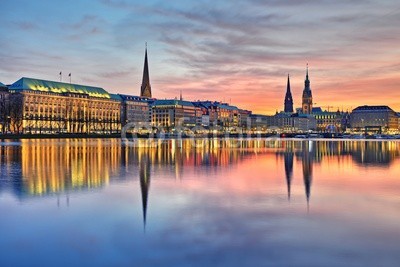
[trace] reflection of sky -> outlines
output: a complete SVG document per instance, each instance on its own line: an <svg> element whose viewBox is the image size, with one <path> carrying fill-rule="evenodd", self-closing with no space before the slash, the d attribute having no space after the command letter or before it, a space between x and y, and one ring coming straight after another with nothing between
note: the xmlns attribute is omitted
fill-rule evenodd
<svg viewBox="0 0 400 267"><path fill-rule="evenodd" d="M131 265L199 266L214 265L241 266L245 265L258 266L294 265L299 266L396 266L399 261L399 202L398 156L392 158L394 163L386 166L376 165L371 166L358 164L351 155L325 155L317 162L315 151L325 146L313 144L311 152L302 142L291 144L274 143L277 148L266 148L239 156L236 162L211 166L196 165L190 159L177 171L173 167L176 163L162 164L165 160L132 153L127 166L119 165L124 176L122 183L112 182L100 190L72 192L69 196L71 205L66 205L66 195L61 193L58 207L56 195L44 198L18 199L4 190L0 195L0 213L5 214L0 221L1 236L0 243L0 265L5 266L22 262L28 265L38 262L49 265L62 265L69 266L78 264L102 266ZM304 148L311 153L309 160L312 164L312 180L309 213L307 209L304 182L305 165L302 157L293 156L292 195L288 202L286 187L285 158L281 152L289 153ZM142 193L142 175L151 179L148 195L147 221L145 233L143 227ZM154 160L149 169L146 164L137 164L138 160L146 162ZM111 162L114 157L108 157L106 165L113 169Z"/></svg>
<svg viewBox="0 0 400 267"><path fill-rule="evenodd" d="M268 1L238 0L233 4L228 0L174 1L103 0L59 1L1 0L0 5L1 14L0 43L0 82L11 83L24 76L54 80L58 80L59 70L64 72L64 81L71 71L73 82L104 87L112 92L138 94L140 85L145 41L149 43L150 72L154 96L161 98L178 96L181 89L186 99L208 99L225 100L257 112L274 112L282 107L287 73L291 74L294 105L299 106L306 62L310 63L310 75L314 98L318 105L349 108L364 104L387 104L399 110L398 72L400 3L395 0L355 1L275 0ZM348 95L356 96L349 100Z"/></svg>

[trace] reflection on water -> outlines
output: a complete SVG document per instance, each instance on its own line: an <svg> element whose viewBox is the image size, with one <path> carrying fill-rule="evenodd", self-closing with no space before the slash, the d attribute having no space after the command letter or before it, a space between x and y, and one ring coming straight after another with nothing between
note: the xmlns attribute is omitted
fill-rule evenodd
<svg viewBox="0 0 400 267"><path fill-rule="evenodd" d="M87 139L55 140L24 140L17 142L4 141L0 145L0 213L10 215L0 220L0 229L8 229L1 232L0 248L7 256L4 262L0 259L0 266L10 266L18 257L20 246L32 257L58 266L59 262L50 262L48 257L56 257L68 250L72 260L61 264L66 266L85 265L81 261L99 258L98 266L133 265L138 264L174 266L242 265L261 266L268 261L270 266L282 265L320 266L324 265L375 266L395 266L399 259L398 210L400 203L398 197L400 183L397 179L399 170L400 143L395 141L366 141L222 140L196 140L195 146L190 140L170 140L159 143L158 147L145 147L145 139L142 146L132 147L116 139L102 140ZM380 259L385 259L384 264L370 255L381 255ZM70 214L61 210L65 202ZM45 241L35 249L38 238ZM27 229L24 220L33 221ZM128 260L122 261L117 255L122 255ZM133 247L141 253L131 253ZM239 255L246 255L246 263ZM76 246L76 239L83 243Z"/></svg>
<svg viewBox="0 0 400 267"><path fill-rule="evenodd" d="M176 179L184 179L185 168L196 166L205 166L212 171L218 171L218 166L234 165L252 155L277 154L277 164L279 164L279 156L283 158L287 187L288 200L290 199L294 157L302 162L303 175L306 197L309 202L313 172L313 165L322 163L325 159L333 158L342 159L350 155L354 163L365 167L372 166L387 168L400 153L400 143L393 141L384 142L364 141L274 141L244 140L238 146L236 141L229 142L220 140L200 140L201 144L194 145L188 140L169 140L162 143L156 148L142 148L126 146L118 139L103 140L23 140L19 142L5 142L0 148L0 166L1 170L0 191L10 186L18 197L23 197L37 195L49 195L68 191L97 188L108 184L110 180L115 181L133 178L124 171L137 166L139 170L141 188L143 195L143 210L147 208L147 196L150 185L150 175L151 169L160 172L167 166L172 166Z"/></svg>

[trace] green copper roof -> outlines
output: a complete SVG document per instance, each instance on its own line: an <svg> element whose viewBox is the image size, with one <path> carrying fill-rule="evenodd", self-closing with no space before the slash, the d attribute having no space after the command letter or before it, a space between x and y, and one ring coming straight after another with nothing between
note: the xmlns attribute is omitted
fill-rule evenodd
<svg viewBox="0 0 400 267"><path fill-rule="evenodd" d="M10 89L15 90L26 90L26 89L30 90L46 92L59 93L68 93L87 94L92 97L110 98L109 93L102 88L98 87L87 86L74 84L42 80L23 77L19 80L14 83L10 86Z"/></svg>
<svg viewBox="0 0 400 267"><path fill-rule="evenodd" d="M177 105L186 106L194 106L192 102L182 100L172 99L166 99L164 100L158 100L154 101L153 106L173 106Z"/></svg>
<svg viewBox="0 0 400 267"><path fill-rule="evenodd" d="M4 85L4 84L0 82L0 87L6 87L6 85Z"/></svg>

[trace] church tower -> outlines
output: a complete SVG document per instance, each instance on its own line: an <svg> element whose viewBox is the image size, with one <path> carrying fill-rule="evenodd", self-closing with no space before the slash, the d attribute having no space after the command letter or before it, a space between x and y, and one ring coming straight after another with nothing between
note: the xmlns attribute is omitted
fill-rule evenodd
<svg viewBox="0 0 400 267"><path fill-rule="evenodd" d="M305 114L311 114L312 112L313 101L312 97L312 93L311 91L309 78L308 71L308 62L307 64L307 68L306 75L305 86L303 91L302 100L302 113Z"/></svg>
<svg viewBox="0 0 400 267"><path fill-rule="evenodd" d="M290 82L289 73L288 75L287 84L287 88L284 103L284 112L287 113L293 113L293 100L290 87Z"/></svg>
<svg viewBox="0 0 400 267"><path fill-rule="evenodd" d="M147 44L146 42L145 56L143 73L143 77L142 81L141 90L140 96L143 97L151 98L152 97L150 81L149 76L148 62L147 51Z"/></svg>

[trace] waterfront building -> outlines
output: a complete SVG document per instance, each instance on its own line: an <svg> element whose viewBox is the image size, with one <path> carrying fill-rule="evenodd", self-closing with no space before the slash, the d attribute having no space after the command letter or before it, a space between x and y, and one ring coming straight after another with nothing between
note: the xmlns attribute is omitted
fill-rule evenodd
<svg viewBox="0 0 400 267"><path fill-rule="evenodd" d="M305 114L311 114L312 112L313 103L312 92L310 86L309 76L308 71L308 65L307 63L306 77L305 82L305 86L303 91L302 100L302 113Z"/></svg>
<svg viewBox="0 0 400 267"><path fill-rule="evenodd" d="M308 114L296 114L294 115L293 116L293 128L295 132L302 132L315 131L317 127L317 123L315 117L315 116Z"/></svg>
<svg viewBox="0 0 400 267"><path fill-rule="evenodd" d="M353 130L364 131L386 132L391 131L397 131L399 127L399 118L397 113L387 106L371 106L363 105L365 106L360 106L354 109L350 115L350 124Z"/></svg>
<svg viewBox="0 0 400 267"><path fill-rule="evenodd" d="M140 127L145 126L149 126L151 122L151 114L149 104L153 102L154 100L141 97L137 96L126 95L118 94L122 101L121 106L121 119L122 127L128 124L132 124L132 126L136 126Z"/></svg>
<svg viewBox="0 0 400 267"><path fill-rule="evenodd" d="M245 128L250 125L251 122L250 117L252 113L253 112L249 110L239 109L238 109L240 121L239 119L239 127Z"/></svg>
<svg viewBox="0 0 400 267"><path fill-rule="evenodd" d="M9 86L10 97L12 104L10 108L10 130L15 133L115 133L120 131L121 124L120 117L121 102L118 96L110 94L102 88L82 85L42 80L29 78L22 78Z"/></svg>
<svg viewBox="0 0 400 267"><path fill-rule="evenodd" d="M268 130L268 129L272 130L277 130L272 127L272 129L271 128L270 124L271 118L272 116L257 114L251 114L250 117L251 126L251 130L254 132L264 132Z"/></svg>
<svg viewBox="0 0 400 267"><path fill-rule="evenodd" d="M240 112L238 108L227 103L220 102L216 101L197 101L192 103L202 111L202 115L208 116L209 123L215 126L219 126L229 129L233 127L237 127L241 125L241 120L240 116L242 113L244 117L248 116L249 112L245 111Z"/></svg>
<svg viewBox="0 0 400 267"><path fill-rule="evenodd" d="M294 129L294 118L291 113L281 112L269 117L268 120L268 126L271 128L277 128L282 132L292 132Z"/></svg>
<svg viewBox="0 0 400 267"><path fill-rule="evenodd" d="M293 113L293 100L290 87L290 79L288 74L287 84L287 88L284 103L284 112L289 113Z"/></svg>
<svg viewBox="0 0 400 267"><path fill-rule="evenodd" d="M316 120L316 130L320 132L338 132L342 131L342 121L344 114L338 110L338 111L334 112L326 111L327 110L323 111L321 110L323 109L315 110L315 112L313 107L313 113L312 113Z"/></svg>
<svg viewBox="0 0 400 267"><path fill-rule="evenodd" d="M148 58L147 55L147 46L146 44L145 55L143 73L142 83L141 87L141 91L140 95L141 97L152 98L152 94L149 76Z"/></svg>
<svg viewBox="0 0 400 267"><path fill-rule="evenodd" d="M167 100L155 100L151 105L151 122L154 127L165 127L167 131L170 131L177 127L185 126L186 127L193 127L201 124L202 118L202 113L200 108L195 106L192 102L182 100L172 99Z"/></svg>

